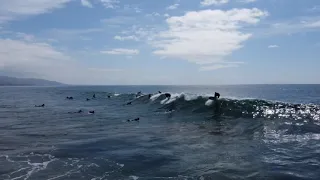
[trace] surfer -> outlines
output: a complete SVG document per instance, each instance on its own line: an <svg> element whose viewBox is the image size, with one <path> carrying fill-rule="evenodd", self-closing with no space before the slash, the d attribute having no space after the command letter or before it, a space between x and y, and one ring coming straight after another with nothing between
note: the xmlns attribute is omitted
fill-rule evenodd
<svg viewBox="0 0 320 180"><path fill-rule="evenodd" d="M96 95L94 93L93 98L96 98Z"/></svg>
<svg viewBox="0 0 320 180"><path fill-rule="evenodd" d="M89 114L94 114L96 112L94 111L89 111Z"/></svg>
<svg viewBox="0 0 320 180"><path fill-rule="evenodd" d="M163 92L159 91L157 92L160 94Z"/></svg>
<svg viewBox="0 0 320 180"><path fill-rule="evenodd" d="M129 102L125 105L132 105L132 102Z"/></svg>
<svg viewBox="0 0 320 180"><path fill-rule="evenodd" d="M148 94L148 98L150 99L152 95L153 94Z"/></svg>
<svg viewBox="0 0 320 180"><path fill-rule="evenodd" d="M91 99L87 98L86 97L86 101L89 101Z"/></svg>
<svg viewBox="0 0 320 180"><path fill-rule="evenodd" d="M138 122L140 119L141 118L136 118L132 120L128 119L127 122L136 121Z"/></svg>
<svg viewBox="0 0 320 180"><path fill-rule="evenodd" d="M136 95L136 97L141 96L142 92L140 90Z"/></svg>
<svg viewBox="0 0 320 180"><path fill-rule="evenodd" d="M76 112L68 112L69 114L82 113L84 111L80 110Z"/></svg>
<svg viewBox="0 0 320 180"><path fill-rule="evenodd" d="M219 100L220 96L220 93L216 92L215 93L214 97L209 97L209 99L214 101L215 112L217 113L220 112L220 104Z"/></svg>
<svg viewBox="0 0 320 180"><path fill-rule="evenodd" d="M216 92L215 93L214 97L210 96L209 99L211 100L218 101L219 97L220 99L220 94Z"/></svg>
<svg viewBox="0 0 320 180"><path fill-rule="evenodd" d="M35 105L35 107L44 107L46 105L44 104L40 105Z"/></svg>
<svg viewBox="0 0 320 180"><path fill-rule="evenodd" d="M171 94L169 93L165 93L166 98L170 98L171 96Z"/></svg>

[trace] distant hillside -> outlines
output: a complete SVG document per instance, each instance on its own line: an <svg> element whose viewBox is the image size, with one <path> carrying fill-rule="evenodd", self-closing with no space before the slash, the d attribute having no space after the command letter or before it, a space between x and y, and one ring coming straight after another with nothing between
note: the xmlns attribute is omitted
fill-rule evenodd
<svg viewBox="0 0 320 180"><path fill-rule="evenodd" d="M56 86L63 85L63 84L58 82L45 80L41 79L27 78L19 78L4 76L0 76L0 86Z"/></svg>

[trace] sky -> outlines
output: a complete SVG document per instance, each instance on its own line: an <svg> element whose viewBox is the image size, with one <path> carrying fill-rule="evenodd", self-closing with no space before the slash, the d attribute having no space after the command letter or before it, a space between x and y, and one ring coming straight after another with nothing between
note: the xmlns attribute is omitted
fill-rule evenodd
<svg viewBox="0 0 320 180"><path fill-rule="evenodd" d="M202 85L227 84L311 84L320 83L320 5L320 0L0 0L0 75L23 77L41 78L69 84L100 85Z"/></svg>

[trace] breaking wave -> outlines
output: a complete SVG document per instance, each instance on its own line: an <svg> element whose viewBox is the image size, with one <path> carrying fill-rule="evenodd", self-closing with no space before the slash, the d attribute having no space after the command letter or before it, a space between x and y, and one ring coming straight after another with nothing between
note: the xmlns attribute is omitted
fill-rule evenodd
<svg viewBox="0 0 320 180"><path fill-rule="evenodd" d="M221 98L219 101L220 107L218 110L215 106L214 101L209 99L210 95L197 95L181 93L172 93L170 98L166 98L164 94L158 94L152 95L147 103L158 104L160 109L173 110L178 112L189 113L187 112L196 113L213 113L228 117L245 118L257 118L280 119L295 119L320 120L320 105L312 104L295 104L282 102L278 102L265 100L248 98L247 99ZM146 99L148 95L143 95L145 96L138 97L133 100L133 102L139 103L146 103L145 99Z"/></svg>

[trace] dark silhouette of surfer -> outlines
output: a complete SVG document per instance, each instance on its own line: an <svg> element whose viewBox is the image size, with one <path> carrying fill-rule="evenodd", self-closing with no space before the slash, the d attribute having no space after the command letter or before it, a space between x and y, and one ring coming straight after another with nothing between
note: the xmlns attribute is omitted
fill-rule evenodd
<svg viewBox="0 0 320 180"><path fill-rule="evenodd" d="M136 97L143 95L142 94L142 92L140 90L136 95Z"/></svg>
<svg viewBox="0 0 320 180"><path fill-rule="evenodd" d="M45 104L41 104L43 105L35 105L35 107L45 107Z"/></svg>
<svg viewBox="0 0 320 180"><path fill-rule="evenodd" d="M141 118L136 118L132 120L128 119L127 122L136 121L137 123L140 119Z"/></svg>
<svg viewBox="0 0 320 180"><path fill-rule="evenodd" d="M215 93L214 97L210 96L212 97L209 97L209 99L214 101L214 109L215 113L219 114L221 109L221 104L219 100L220 96L220 93L216 92Z"/></svg>
<svg viewBox="0 0 320 180"><path fill-rule="evenodd" d="M68 112L69 114L82 113L84 111L80 110L76 112Z"/></svg>
<svg viewBox="0 0 320 180"><path fill-rule="evenodd" d="M89 101L91 99L87 98L86 97L86 101Z"/></svg>
<svg viewBox="0 0 320 180"><path fill-rule="evenodd" d="M94 114L96 112L94 111L89 111L89 114Z"/></svg>
<svg viewBox="0 0 320 180"><path fill-rule="evenodd" d="M94 93L93 98L96 98L96 94L95 95Z"/></svg>

